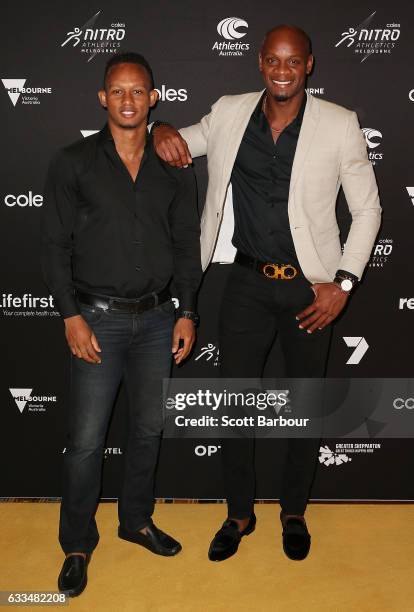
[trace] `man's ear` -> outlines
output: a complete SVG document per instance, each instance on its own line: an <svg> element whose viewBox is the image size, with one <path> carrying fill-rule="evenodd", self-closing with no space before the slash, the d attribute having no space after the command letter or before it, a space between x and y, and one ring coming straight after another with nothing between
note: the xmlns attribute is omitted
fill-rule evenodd
<svg viewBox="0 0 414 612"><path fill-rule="evenodd" d="M314 61L314 57L312 54L308 56L306 68L306 74L309 75L312 71Z"/></svg>
<svg viewBox="0 0 414 612"><path fill-rule="evenodd" d="M106 93L104 89L98 91L98 96L101 106L106 109L107 108Z"/></svg>
<svg viewBox="0 0 414 612"><path fill-rule="evenodd" d="M152 107L155 105L159 98L159 94L157 90L156 89L152 89L150 92L149 96L150 98L149 106Z"/></svg>
<svg viewBox="0 0 414 612"><path fill-rule="evenodd" d="M262 72L262 56L260 52L258 57L259 59L259 71Z"/></svg>

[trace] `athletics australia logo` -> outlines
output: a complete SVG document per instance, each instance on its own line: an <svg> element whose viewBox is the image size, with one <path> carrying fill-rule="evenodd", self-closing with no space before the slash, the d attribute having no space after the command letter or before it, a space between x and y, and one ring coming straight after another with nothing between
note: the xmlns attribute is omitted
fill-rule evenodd
<svg viewBox="0 0 414 612"><path fill-rule="evenodd" d="M243 38L248 33L238 30L242 27L248 28L248 23L244 20L238 17L227 17L219 22L217 26L217 31L221 37L226 39L228 41L234 41ZM245 52L249 50L250 46L248 43L234 42L219 42L217 41L213 44L212 51L218 51L218 55L223 56L243 56Z"/></svg>
<svg viewBox="0 0 414 612"><path fill-rule="evenodd" d="M400 36L400 23L389 23L381 28L374 28L370 27L376 11L371 14L360 24L354 27L350 27L345 31L341 33L341 37L334 47L344 46L352 49L355 54L362 55L361 63L367 59L370 55L377 54L390 54L395 47L396 43Z"/></svg>
<svg viewBox="0 0 414 612"><path fill-rule="evenodd" d="M124 39L126 32L124 23L111 23L110 27L102 28L93 27L102 11L98 11L95 15L90 18L83 26L74 28L66 33L66 39L61 43L61 47L69 46L78 47L81 52L88 55L88 62L92 60L97 54L104 53L114 53L118 51L120 47L120 42Z"/></svg>
<svg viewBox="0 0 414 612"><path fill-rule="evenodd" d="M328 467L332 465L338 466L353 460L349 457L348 457L346 453L342 452L337 453L333 451L326 445L320 447L319 462L324 465Z"/></svg>
<svg viewBox="0 0 414 612"><path fill-rule="evenodd" d="M361 128L365 139L368 150L368 157L372 164L376 165L378 161L383 160L383 153L377 150L373 152L373 149L377 149L381 144L382 137L382 133L376 129L370 128Z"/></svg>

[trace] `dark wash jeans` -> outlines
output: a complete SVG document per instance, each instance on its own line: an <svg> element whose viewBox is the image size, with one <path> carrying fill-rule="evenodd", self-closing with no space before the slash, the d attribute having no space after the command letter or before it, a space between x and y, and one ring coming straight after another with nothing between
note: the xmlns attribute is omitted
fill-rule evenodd
<svg viewBox="0 0 414 612"><path fill-rule="evenodd" d="M62 498L60 517L59 540L65 554L77 551L92 552L99 540L95 514L99 499L105 438L117 391L122 380L126 386L129 409L129 427L122 485L118 505L119 522L122 527L129 530L138 530L150 524L154 506L154 479L163 424L162 411L162 380L170 376L172 336L174 321L174 306L171 300L139 315L109 312L97 308L81 305L81 313L95 334L101 349L102 364L91 364L72 356L71 377L71 400L69 412L69 442L64 456Z"/></svg>
<svg viewBox="0 0 414 612"><path fill-rule="evenodd" d="M220 318L220 375L225 378L261 378L267 357L278 333L285 362L285 376L295 378L323 378L325 373L332 330L331 325L310 334L299 328L295 316L313 302L314 294L309 283L302 273L292 280L271 280L251 269L233 263L223 297ZM280 500L282 511L288 514L304 514L316 468L320 439L313 438L272 439L271 444L281 445L285 464L274 468L283 470L282 488ZM248 518L253 512L255 492L254 439L238 438L222 440L222 460L224 481L227 497L229 518Z"/></svg>

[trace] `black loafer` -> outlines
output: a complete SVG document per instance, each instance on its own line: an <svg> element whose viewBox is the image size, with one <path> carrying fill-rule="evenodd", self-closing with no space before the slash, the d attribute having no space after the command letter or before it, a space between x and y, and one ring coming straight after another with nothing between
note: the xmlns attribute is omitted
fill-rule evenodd
<svg viewBox="0 0 414 612"><path fill-rule="evenodd" d="M305 522L297 518L291 517L284 524L282 537L283 541L283 549L288 558L292 560L302 560L306 558L309 552L311 543L311 537L309 533Z"/></svg>
<svg viewBox="0 0 414 612"><path fill-rule="evenodd" d="M63 566L58 578L58 585L59 591L70 597L75 597L81 594L87 584L87 569L91 554L87 554L86 559L81 555L75 554L67 557L64 562Z"/></svg>
<svg viewBox="0 0 414 612"><path fill-rule="evenodd" d="M208 556L211 561L222 561L234 555L237 551L242 537L248 535L254 531L256 524L256 518L254 513L253 513L246 528L240 532L236 521L228 519L224 522L220 530L216 534L211 544L208 552Z"/></svg>
<svg viewBox="0 0 414 612"><path fill-rule="evenodd" d="M154 525L149 525L147 528L147 533L145 534L138 531L134 532L128 531L119 526L118 531L118 536L122 539L137 544L142 545L153 553L165 556L174 556L182 550L181 544L173 538L159 529Z"/></svg>

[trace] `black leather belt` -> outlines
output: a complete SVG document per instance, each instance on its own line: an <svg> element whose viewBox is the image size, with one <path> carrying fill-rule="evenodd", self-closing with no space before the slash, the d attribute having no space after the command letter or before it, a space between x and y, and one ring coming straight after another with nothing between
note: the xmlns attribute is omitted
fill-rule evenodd
<svg viewBox="0 0 414 612"><path fill-rule="evenodd" d="M291 264L285 264L269 262L263 262L254 258L252 258L239 251L237 251L234 261L241 265L252 269L262 274L268 278L274 280L291 280L297 276L299 272L299 270Z"/></svg>
<svg viewBox="0 0 414 612"><path fill-rule="evenodd" d="M135 299L126 299L81 292L76 290L76 296L80 303L84 304L105 310L110 310L134 314L139 314L151 309L158 305L163 303L172 298L168 289L165 289L158 293L154 293Z"/></svg>

